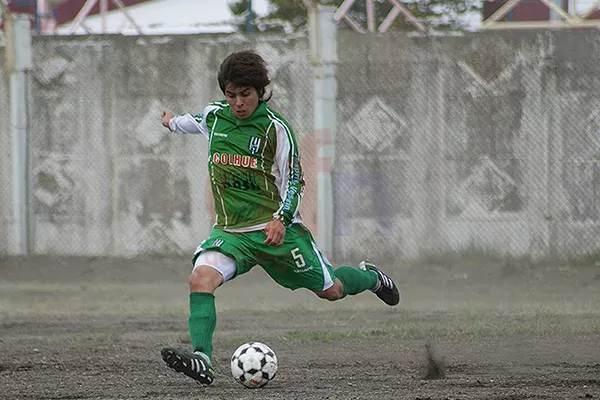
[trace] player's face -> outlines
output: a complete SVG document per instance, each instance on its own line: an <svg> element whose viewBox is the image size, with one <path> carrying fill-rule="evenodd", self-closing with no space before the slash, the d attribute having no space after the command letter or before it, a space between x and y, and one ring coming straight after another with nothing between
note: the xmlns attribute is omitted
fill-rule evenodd
<svg viewBox="0 0 600 400"><path fill-rule="evenodd" d="M259 104L258 94L255 88L247 86L242 86L226 85L225 92L226 99L231 108L233 115L239 119L245 119L251 116Z"/></svg>

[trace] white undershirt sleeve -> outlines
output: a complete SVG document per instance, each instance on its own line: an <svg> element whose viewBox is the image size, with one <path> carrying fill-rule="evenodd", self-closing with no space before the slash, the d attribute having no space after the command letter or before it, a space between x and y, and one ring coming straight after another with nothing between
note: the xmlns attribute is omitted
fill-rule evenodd
<svg viewBox="0 0 600 400"><path fill-rule="evenodd" d="M182 115L173 117L169 122L169 129L173 132L179 134L201 134L207 138L209 138L208 129L204 118L200 115L192 116L190 113Z"/></svg>

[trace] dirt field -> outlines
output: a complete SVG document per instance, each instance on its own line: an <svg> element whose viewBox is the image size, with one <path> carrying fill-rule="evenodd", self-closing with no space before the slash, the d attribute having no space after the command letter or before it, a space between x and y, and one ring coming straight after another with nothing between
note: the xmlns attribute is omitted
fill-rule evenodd
<svg viewBox="0 0 600 400"><path fill-rule="evenodd" d="M369 292L331 304L303 291L291 292L278 287L259 269L228 283L217 291L218 324L215 336L215 366L218 374L213 386L205 388L164 366L159 351L165 345L188 346L187 323L187 281L189 258L123 260L38 258L23 259L0 258L0 399L385 399L563 399L600 398L600 266L594 262L578 265L535 265L524 263L462 261L382 266L400 283L403 299L399 307L388 308ZM231 378L228 359L236 347L249 339L263 341L275 350L279 359L279 375L263 389L245 389ZM428 367L426 345L432 349L438 371Z"/></svg>

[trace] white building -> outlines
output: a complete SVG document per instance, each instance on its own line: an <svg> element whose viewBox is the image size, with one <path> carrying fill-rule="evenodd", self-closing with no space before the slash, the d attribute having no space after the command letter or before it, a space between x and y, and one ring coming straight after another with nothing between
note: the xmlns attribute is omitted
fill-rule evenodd
<svg viewBox="0 0 600 400"><path fill-rule="evenodd" d="M96 14L85 18L79 25L76 20L60 26L56 30L56 34L116 34L135 35L140 33L148 35L178 34L219 33L230 33L235 32L235 16L231 13L226 0L154 0L127 7L123 10L119 9L112 10L102 14ZM266 15L270 6L268 0L252 0L252 9L257 16Z"/></svg>

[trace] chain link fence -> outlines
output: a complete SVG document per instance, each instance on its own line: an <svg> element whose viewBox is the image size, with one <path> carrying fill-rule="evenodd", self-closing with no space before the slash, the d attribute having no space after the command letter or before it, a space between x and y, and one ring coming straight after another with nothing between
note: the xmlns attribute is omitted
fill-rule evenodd
<svg viewBox="0 0 600 400"><path fill-rule="evenodd" d="M274 84L272 105L289 118L299 137L308 136L312 126L312 70L308 62L306 38L276 38L265 36L256 38L208 36L137 37L113 36L71 37L34 37L33 46L34 69L31 73L29 105L29 243L32 254L126 256L138 254L189 254L206 237L214 221L207 169L207 142L201 135L174 135L161 126L161 114L164 108L176 113L201 113L208 102L224 98L217 85L217 69L222 59L232 52L244 48L255 47L269 63ZM2 174L2 237L11 236L10 189ZM10 157L10 133L3 127L0 137L3 171L10 171L10 165L4 165Z"/></svg>
<svg viewBox="0 0 600 400"><path fill-rule="evenodd" d="M600 121L599 37L592 31L486 33L444 38L413 38L391 33L378 37L339 30L338 35L339 63L337 67L338 104L334 170L334 258L352 260L367 257L392 260L452 252L483 251L501 255L563 258L597 253L600 249ZM216 71L221 60L232 51L253 46L268 60L274 85L271 105L289 119L300 141L307 186L302 211L306 224L315 232L317 217L316 177L319 171L318 142L313 127L313 73L306 37L197 36L139 37L104 36L84 37L33 37L34 66L29 87L29 244L33 254L118 256L154 253L189 254L208 233L213 221L212 201L206 168L207 144L203 137L170 135L160 124L161 110L200 113L206 103L222 96L217 86ZM11 252L12 231L9 108L6 73L0 68L0 192L1 254Z"/></svg>
<svg viewBox="0 0 600 400"><path fill-rule="evenodd" d="M476 251L498 255L565 258L593 254L600 250L600 77L599 60L600 39L595 32L521 32L493 33L441 38L414 38L391 34L384 37L362 36L341 32L339 40L340 63L338 67L339 119L335 182L336 198L336 251L348 258L361 258L366 250L379 258L396 259L455 252Z"/></svg>

